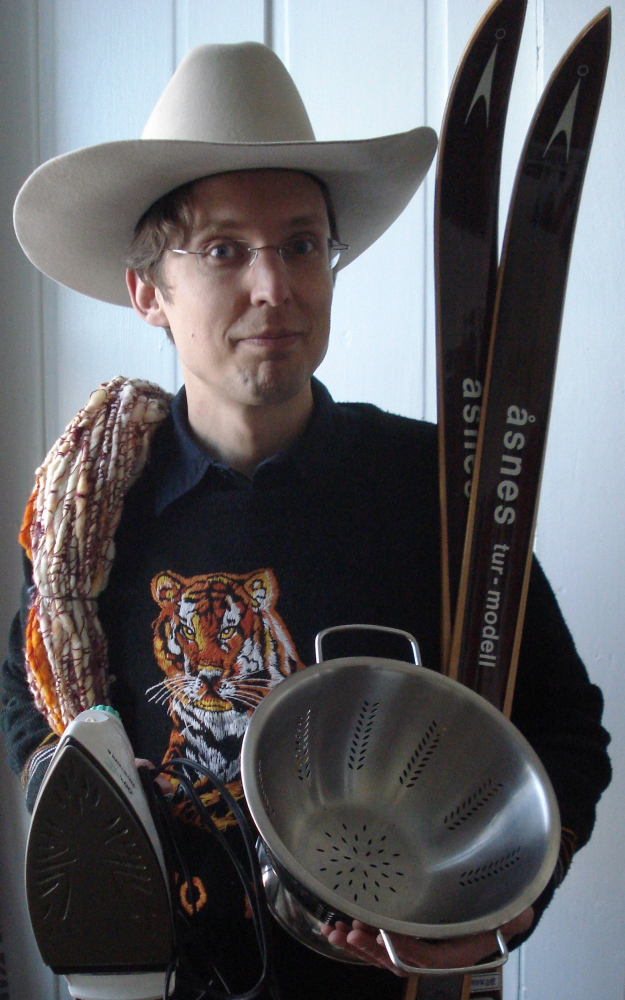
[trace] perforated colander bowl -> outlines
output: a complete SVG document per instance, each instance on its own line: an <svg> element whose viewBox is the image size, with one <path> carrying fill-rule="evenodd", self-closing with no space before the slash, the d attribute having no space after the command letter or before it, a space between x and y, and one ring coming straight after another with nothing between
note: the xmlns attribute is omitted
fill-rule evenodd
<svg viewBox="0 0 625 1000"><path fill-rule="evenodd" d="M253 715L242 747L242 779L250 811L276 869L288 888L319 920L342 914L388 931L439 939L496 929L531 905L548 882L557 860L560 832L558 809L552 788L539 758L515 727L495 708L464 686L422 667L395 660L355 657L322 662L289 678L268 694Z"/></svg>

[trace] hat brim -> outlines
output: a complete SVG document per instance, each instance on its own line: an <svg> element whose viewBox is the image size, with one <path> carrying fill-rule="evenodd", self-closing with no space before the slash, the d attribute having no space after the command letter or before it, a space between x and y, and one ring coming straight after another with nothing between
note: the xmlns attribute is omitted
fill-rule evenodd
<svg viewBox="0 0 625 1000"><path fill-rule="evenodd" d="M402 212L423 180L436 151L437 139L433 129L422 127L403 133L366 140L340 142L214 143L175 140L135 140L107 143L71 152L44 163L27 180L17 196L13 219L19 242L33 264L52 279L85 294L114 304L131 305L125 283L124 259L138 221L153 202L176 187L200 177L236 170L274 168L301 170L322 179L328 187L336 214L340 239L351 247L340 257L343 268L370 246Z"/></svg>

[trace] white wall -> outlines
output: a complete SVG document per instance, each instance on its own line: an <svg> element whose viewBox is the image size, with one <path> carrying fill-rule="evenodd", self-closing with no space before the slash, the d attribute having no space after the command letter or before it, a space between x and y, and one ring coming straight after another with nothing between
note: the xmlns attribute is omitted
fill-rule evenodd
<svg viewBox="0 0 625 1000"><path fill-rule="evenodd" d="M166 341L124 309L92 302L35 274L12 237L10 211L18 186L38 161L89 143L137 136L170 73L190 45L206 41L267 40L286 62L304 97L319 139L362 138L426 123L439 127L450 78L470 33L485 9L485 0L121 0L2 0L0 7L0 125L3 138L0 183L0 229L2 282L0 400L0 568L4 585L0 632L4 636L17 599L20 572L15 538L35 465L95 384L118 373L149 378L173 390L180 381L175 356ZM624 151L625 0L615 0L612 61L577 227L562 335L558 374L536 545L592 676L605 691L607 724L613 733L614 782L600 804L598 827L535 935L507 970L506 1000L623 1000L625 985L625 879L621 857L624 788L625 692L622 627L625 530L619 512L625 504L625 361L620 328L625 315L623 197L618 158ZM337 399L365 399L400 413L435 418L432 262L433 171L420 194L389 232L339 278L336 294L331 349L320 373ZM531 0L511 105L502 188L505 210L523 137L544 82L574 35L600 9L595 0ZM13 1000L46 1000L66 993L38 963L24 913L21 866L26 819L21 808L21 791L2 760L0 853L3 870L0 923L6 947Z"/></svg>

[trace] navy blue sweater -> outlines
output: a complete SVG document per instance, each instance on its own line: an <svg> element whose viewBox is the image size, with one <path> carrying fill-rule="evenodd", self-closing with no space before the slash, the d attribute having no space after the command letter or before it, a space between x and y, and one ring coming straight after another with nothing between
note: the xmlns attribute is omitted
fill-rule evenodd
<svg viewBox="0 0 625 1000"><path fill-rule="evenodd" d="M120 712L137 756L158 762L181 753L205 762L238 793L238 756L247 718L262 696L286 675L314 661L314 637L319 630L343 623L370 623L405 629L418 639L425 666L438 670L440 638L439 522L436 430L432 425L387 414L366 404L335 404L321 385L314 380L315 410L307 430L288 451L260 464L251 481L212 460L193 439L187 424L184 390L175 398L171 413L155 434L148 466L127 497L116 539L116 557L108 585L99 601L99 614L108 640L112 703ZM536 562L532 573L512 718L542 759L555 788L566 833L561 865L537 906L540 915L566 869L570 853L589 840L597 801L610 778L600 692L589 681L545 576ZM207 839L180 797L173 802L198 878L196 893L205 948L192 943L189 958L200 972L208 949L237 991L251 985L258 962L241 889L223 856ZM309 952L276 927L278 975L285 1000L339 995L356 1000L399 998L402 984L388 972L339 964ZM23 621L28 602L27 590L21 617L15 620L4 675L4 726L11 766L26 779L29 804L33 801L54 743L26 685L23 661ZM405 659L407 652L389 641L348 637L329 646L325 658L366 653ZM239 833L206 788L199 789L236 845Z"/></svg>

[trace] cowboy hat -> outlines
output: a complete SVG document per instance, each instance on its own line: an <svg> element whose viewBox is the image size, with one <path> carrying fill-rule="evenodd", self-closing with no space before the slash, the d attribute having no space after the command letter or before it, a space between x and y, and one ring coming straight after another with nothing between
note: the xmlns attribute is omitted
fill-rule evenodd
<svg viewBox="0 0 625 1000"><path fill-rule="evenodd" d="M428 127L368 140L317 142L300 95L283 64L271 49L256 42L233 45L206 45L190 49L159 98L140 139L105 143L64 154L41 165L25 182L15 202L14 223L19 242L33 264L56 281L95 298L130 306L125 280L124 258L140 217L157 199L180 185L207 175L244 169L279 168L303 171L320 178L328 187L337 218L339 237L351 247L341 256L341 268L356 258L386 230L409 202L427 172L436 149L436 134Z"/></svg>

